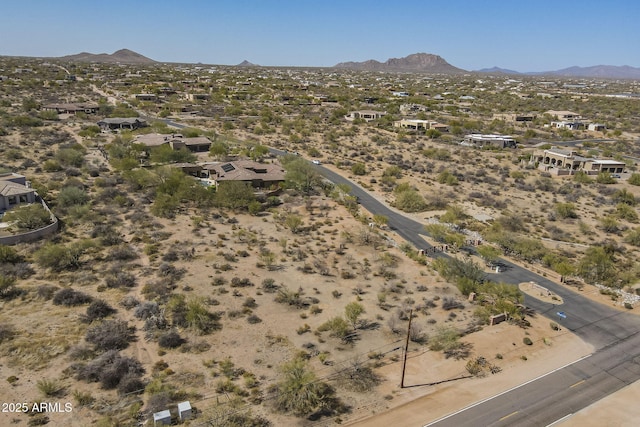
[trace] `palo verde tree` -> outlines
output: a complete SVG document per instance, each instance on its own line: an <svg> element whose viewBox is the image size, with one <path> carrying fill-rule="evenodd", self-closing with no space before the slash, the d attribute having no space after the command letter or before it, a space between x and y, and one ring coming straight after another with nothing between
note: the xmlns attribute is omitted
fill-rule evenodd
<svg viewBox="0 0 640 427"><path fill-rule="evenodd" d="M321 411L331 411L335 410L338 402L334 395L334 390L327 384L318 380L314 372L310 370L305 360L300 357L296 357L295 359L282 365L280 369L281 373L281 380L274 386L272 391L275 393L275 406L277 410L295 415L300 417L309 415Z"/></svg>

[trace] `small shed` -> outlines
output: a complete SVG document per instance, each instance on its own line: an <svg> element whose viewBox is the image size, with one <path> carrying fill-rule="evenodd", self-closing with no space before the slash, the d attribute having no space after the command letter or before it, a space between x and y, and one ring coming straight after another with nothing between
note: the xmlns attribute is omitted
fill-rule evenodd
<svg viewBox="0 0 640 427"><path fill-rule="evenodd" d="M179 418L182 422L183 421L190 419L192 416L192 408L189 401L186 401L178 403L178 412Z"/></svg>
<svg viewBox="0 0 640 427"><path fill-rule="evenodd" d="M171 425L171 414L169 410L165 410L163 411L157 412L153 414L154 423L154 427L158 426L167 425Z"/></svg>

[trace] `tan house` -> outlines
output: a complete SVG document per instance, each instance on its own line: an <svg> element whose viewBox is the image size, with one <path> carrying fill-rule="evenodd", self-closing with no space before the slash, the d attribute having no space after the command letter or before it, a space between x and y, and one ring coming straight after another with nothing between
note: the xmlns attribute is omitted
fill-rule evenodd
<svg viewBox="0 0 640 427"><path fill-rule="evenodd" d="M492 134L467 134L461 144L461 145L472 146L480 148L486 147L503 148L515 148L517 145L516 140L512 136Z"/></svg>
<svg viewBox="0 0 640 427"><path fill-rule="evenodd" d="M571 121L582 118L582 116L577 113L569 111L563 110L549 110L543 113L547 114L557 119L557 121Z"/></svg>
<svg viewBox="0 0 640 427"><path fill-rule="evenodd" d="M425 130L433 129L437 130L441 132L448 132L448 126L434 121L418 119L402 119L393 123L394 127L412 130Z"/></svg>
<svg viewBox="0 0 640 427"><path fill-rule="evenodd" d="M357 119L361 119L368 122L378 119L386 115L386 112L382 112L370 110L363 110L359 111L353 111L344 117L348 121L353 121Z"/></svg>
<svg viewBox="0 0 640 427"><path fill-rule="evenodd" d="M26 180L25 176L14 173L5 173L0 175L0 213L19 206L36 202L36 193Z"/></svg>
<svg viewBox="0 0 640 427"><path fill-rule="evenodd" d="M54 111L59 114L77 114L75 113L95 114L98 110L99 107L98 104L91 102L83 102L79 103L56 103L44 105L42 109L46 111Z"/></svg>
<svg viewBox="0 0 640 427"><path fill-rule="evenodd" d="M146 121L138 118L106 118L96 123L101 128L105 130L119 130L123 129L134 130L143 127L147 126Z"/></svg>
<svg viewBox="0 0 640 427"><path fill-rule="evenodd" d="M240 181L249 183L255 188L273 188L285 180L285 171L281 165L277 163L260 163L248 160L235 160L237 161L209 164L204 165L202 169L208 171L208 179L218 185L222 182L231 181Z"/></svg>
<svg viewBox="0 0 640 427"><path fill-rule="evenodd" d="M182 148L186 148L192 152L208 152L211 146L211 141L207 138L203 136L200 137L184 138L182 134L160 134L154 133L152 134L147 134L137 135L133 142L145 145L147 147L157 147L166 144L170 146L174 150L178 150Z"/></svg>
<svg viewBox="0 0 640 427"><path fill-rule="evenodd" d="M601 172L606 172L618 174L624 172L626 165L624 162L608 159L598 159L586 157L578 155L576 151L555 148L534 151L531 160L539 164L539 169L559 175L570 175L578 171L582 171L588 174L597 174Z"/></svg>

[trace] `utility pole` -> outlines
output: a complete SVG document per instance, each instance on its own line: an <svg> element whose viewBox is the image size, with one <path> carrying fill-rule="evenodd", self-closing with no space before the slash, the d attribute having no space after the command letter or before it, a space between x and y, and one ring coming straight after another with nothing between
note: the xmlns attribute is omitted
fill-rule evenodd
<svg viewBox="0 0 640 427"><path fill-rule="evenodd" d="M406 366L407 357L409 341L410 339L410 334L412 318L412 310L411 308L409 315L409 322L408 326L406 339L404 351L403 363L401 379L401 388L404 388L404 382Z"/></svg>

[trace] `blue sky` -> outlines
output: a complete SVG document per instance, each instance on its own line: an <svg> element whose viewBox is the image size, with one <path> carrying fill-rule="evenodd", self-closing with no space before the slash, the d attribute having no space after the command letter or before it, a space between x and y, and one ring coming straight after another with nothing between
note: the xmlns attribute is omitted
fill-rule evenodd
<svg viewBox="0 0 640 427"><path fill-rule="evenodd" d="M394 1L374 0L180 0L108 0L3 0L0 10L0 55L23 56L62 56L81 52L110 53L125 47L158 61L234 65L246 60L256 64L270 66L331 66L343 61L384 60L419 52L438 54L455 66L468 70L498 66L519 71L547 71L573 66L624 65L640 67L640 0L535 0L531 1L507 0L398 0Z"/></svg>

